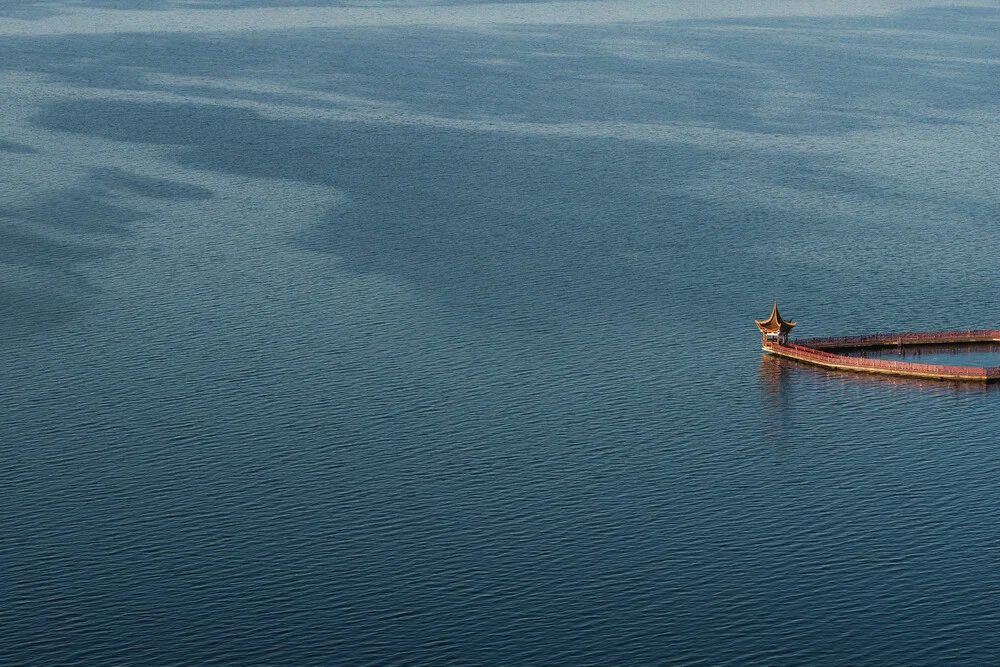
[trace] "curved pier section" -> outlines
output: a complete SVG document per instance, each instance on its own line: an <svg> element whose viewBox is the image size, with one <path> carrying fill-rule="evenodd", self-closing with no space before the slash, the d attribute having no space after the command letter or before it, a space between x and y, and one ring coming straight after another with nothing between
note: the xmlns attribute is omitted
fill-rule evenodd
<svg viewBox="0 0 1000 667"><path fill-rule="evenodd" d="M1000 330L975 330L952 332L899 333L861 336L805 339L794 343L788 341L787 334L795 324L781 319L776 304L768 320L754 320L762 334L762 348L765 352L830 369L929 379L987 382L1000 380L1000 366L987 368L967 366L937 365L849 356L832 351L935 345L955 345L1000 342Z"/></svg>
<svg viewBox="0 0 1000 667"><path fill-rule="evenodd" d="M974 381L991 381L1000 380L1000 367L985 368L926 364L846 356L794 343L778 344L763 344L763 350L779 356L790 358L831 369L875 373L931 379ZM954 340L949 342L956 344L981 341Z"/></svg>

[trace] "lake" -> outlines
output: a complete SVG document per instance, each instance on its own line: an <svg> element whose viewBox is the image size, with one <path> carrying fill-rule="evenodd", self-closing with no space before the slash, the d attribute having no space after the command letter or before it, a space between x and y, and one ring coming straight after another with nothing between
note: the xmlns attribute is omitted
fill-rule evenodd
<svg viewBox="0 0 1000 667"><path fill-rule="evenodd" d="M802 337L1000 327L999 8L910 2L683 6L638 1L489 3L154 2L8 0L0 11L0 328L0 461L1 663L25 665L178 664L398 665L485 664L702 664L985 665L998 654L1000 393L988 386L834 373L762 355L753 319L768 316L774 299Z"/></svg>

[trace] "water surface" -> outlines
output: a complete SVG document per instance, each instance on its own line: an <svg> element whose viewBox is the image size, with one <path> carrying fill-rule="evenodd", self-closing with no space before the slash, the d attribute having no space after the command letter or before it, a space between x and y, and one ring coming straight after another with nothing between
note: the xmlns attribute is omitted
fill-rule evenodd
<svg viewBox="0 0 1000 667"><path fill-rule="evenodd" d="M832 373L761 355L752 318L766 316L774 298L803 336L999 326L997 8L898 4L877 16L766 5L766 16L624 15L628 2L465 6L455 19L441 6L411 25L376 7L363 26L326 12L317 26L268 30L232 8L293 12L292 3L215 3L215 12L170 2L102 24L92 12L142 7L94 0L78 10L61 3L14 2L0 40L0 328L0 489L0 557L6 569L0 625L0 663L32 665L159 664L989 664L998 651L1000 396L993 387Z"/></svg>

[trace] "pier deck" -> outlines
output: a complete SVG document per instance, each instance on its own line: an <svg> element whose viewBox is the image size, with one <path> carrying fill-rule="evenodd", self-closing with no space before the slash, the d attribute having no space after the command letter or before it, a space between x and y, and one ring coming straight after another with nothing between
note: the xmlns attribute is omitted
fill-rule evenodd
<svg viewBox="0 0 1000 667"><path fill-rule="evenodd" d="M1000 367L984 368L980 367L927 364L847 356L843 354L836 354L830 350L844 351L858 349L886 348L925 345L956 345L980 343L1000 342L1000 330L970 330L957 332L900 333L863 336L806 339L795 343L766 341L762 345L763 351L830 369L944 380L988 382L1000 380Z"/></svg>

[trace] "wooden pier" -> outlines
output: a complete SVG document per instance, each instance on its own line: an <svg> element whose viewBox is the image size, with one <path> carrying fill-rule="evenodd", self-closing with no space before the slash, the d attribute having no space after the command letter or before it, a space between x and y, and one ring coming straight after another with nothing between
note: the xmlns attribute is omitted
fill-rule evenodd
<svg viewBox="0 0 1000 667"><path fill-rule="evenodd" d="M783 320L778 312L775 304L771 317L766 320L754 320L762 334L762 348L765 352L830 369L940 380L988 382L1000 380L1000 366L987 368L928 364L850 356L836 353L853 350L899 348L915 346L958 345L989 343L1000 343L1000 330L978 330L938 332L877 334L875 335L806 339L793 343L788 340L788 334L795 323Z"/></svg>
<svg viewBox="0 0 1000 667"><path fill-rule="evenodd" d="M887 348L929 345L955 345L1000 342L1000 330L969 330L967 331L911 333L893 333L857 336L803 339L796 341L798 345L822 350Z"/></svg>

